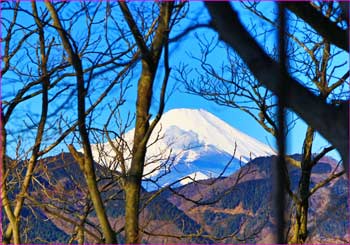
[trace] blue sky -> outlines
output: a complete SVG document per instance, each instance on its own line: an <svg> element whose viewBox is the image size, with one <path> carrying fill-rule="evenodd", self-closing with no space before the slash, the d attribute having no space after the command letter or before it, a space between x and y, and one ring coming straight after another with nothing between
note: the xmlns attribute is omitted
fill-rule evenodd
<svg viewBox="0 0 350 245"><path fill-rule="evenodd" d="M275 139L268 133L256 122L252 118L242 111L217 105L213 102L209 102L198 96L187 94L181 85L176 84L175 80L171 78L168 90L169 92L175 85L176 87L166 104L165 111L177 108L199 108L207 110L241 131L273 147L275 146ZM216 36L216 33L206 28L202 28L192 32L178 43L174 44L170 47L171 54L170 65L174 67L178 66L180 62L191 62L189 55L190 53L195 56L200 56L200 50L195 38L194 34L212 36ZM302 141L306 130L306 125L300 119L288 136L288 153L296 153L301 152ZM209 18L202 2L190 2L190 16L193 22L205 23ZM126 101L121 110L124 115L129 111L134 112L136 100L136 82L132 82L132 87L127 91ZM239 14L243 22L248 25L255 24L258 28L264 23L247 12L242 10L239 3L234 3L235 9L239 11ZM154 93L155 103L154 102L150 111L154 113L157 109L157 104L158 92L161 85L162 74L158 74L155 84L156 92ZM314 151L318 151L329 144L321 137L317 136L314 145ZM221 57L225 55L225 50L219 48L214 55L218 58L213 58L211 62L216 66L220 65ZM179 31L186 27L189 22L184 22L174 30L174 36ZM262 3L262 8L268 10L274 7L274 3ZM274 40L274 34L270 33L266 39L271 41L271 46L267 48L272 48ZM28 111L35 111L35 102L27 107ZM103 123L108 111L101 113L101 123ZM137 79L137 73L140 67L136 67L134 79ZM330 154L334 157L339 158L338 153L334 152Z"/></svg>
<svg viewBox="0 0 350 245"><path fill-rule="evenodd" d="M166 106L166 111L175 108L203 108L222 119L234 127L247 134L256 138L262 142L275 148L275 139L268 133L254 120L248 115L238 109L234 109L218 105L213 102L209 102L201 97L185 93L182 91L177 90L170 98ZM194 33L201 35L203 32L207 35L215 35L217 34L208 29L200 29L193 32L179 44L173 56L174 63L179 59L185 59L189 57L189 53L199 56L200 55L197 43L193 41L194 39ZM299 119L288 136L287 150L289 154L300 153L307 126L302 119ZM261 20L260 20L241 8L239 3L234 3L235 9L238 10L241 20L246 24L256 23L263 24ZM318 133L315 138L313 149L316 152L321 151L325 146L329 146L328 142L321 136ZM201 3L195 2L197 3L191 3L195 13L200 9L204 11L201 14L200 20L207 18L205 9ZM221 54L219 50L217 55L218 59L212 59L212 63L215 65L216 60L219 66L221 61L220 56L226 52L222 49ZM268 3L264 2L262 8L269 10L274 7L274 3ZM339 155L335 150L328 154L340 160ZM272 33L269 37L272 43L275 37Z"/></svg>

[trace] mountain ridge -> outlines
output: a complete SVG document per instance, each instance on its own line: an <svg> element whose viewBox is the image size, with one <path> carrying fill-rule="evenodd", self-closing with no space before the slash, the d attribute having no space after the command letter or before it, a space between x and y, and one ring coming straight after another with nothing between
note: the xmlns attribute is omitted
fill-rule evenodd
<svg viewBox="0 0 350 245"><path fill-rule="evenodd" d="M237 172L229 176L216 179L209 179L192 182L171 190L166 188L163 192L153 197L157 192L149 192L143 188L141 195L141 205L140 224L148 233L157 234L169 234L175 237L170 237L143 235L143 242L148 243L235 243L243 243L239 240L244 238L247 243L271 243L275 227L274 218L272 211L272 171L273 161L277 161L275 156L256 158L245 165ZM349 217L347 200L348 194L348 182L345 175L318 191L310 200L310 238L307 243L332 243L350 239L346 229L349 225ZM43 159L40 163L39 169L48 174L36 173L42 178L37 178L42 184L47 185L47 193L35 192L32 196L48 203L53 201L57 206L56 199L65 200L68 206L63 206L80 214L79 204L86 196L81 190L85 189L82 173L74 159L70 153L65 153L53 158ZM101 194L105 200L107 214L112 223L115 230L121 229L124 224L123 218L125 205L123 199L123 193L117 183L108 190L104 190ZM57 239L62 236L62 231L66 233L65 240L73 231L74 226L66 224L43 210L39 217L45 217L47 226ZM325 178L333 171L337 164L336 160L329 158L322 158L316 170L316 176L311 180L313 184ZM297 188L300 171L293 166L289 166L292 188ZM96 163L97 178L109 176L111 170ZM92 209L88 216L88 222L96 224L96 215ZM207 239L207 233L212 237L225 237L223 240ZM43 199L46 193L54 196L53 200ZM87 234L86 238L88 243L93 243L94 239ZM99 181L99 189L104 189L106 183ZM123 233L118 235L118 241L123 242ZM198 231L202 232L203 237L196 237ZM72 213L69 218L73 219L76 214ZM235 236L229 237L237 231L240 231ZM56 225L58 234L54 229L52 225ZM46 229L44 225L37 229ZM47 166L46 170L40 166ZM291 156L297 159L298 155ZM188 201L190 197L194 202ZM42 185L38 185L39 191ZM148 203L144 209L144 203ZM49 182L44 179L49 178Z"/></svg>

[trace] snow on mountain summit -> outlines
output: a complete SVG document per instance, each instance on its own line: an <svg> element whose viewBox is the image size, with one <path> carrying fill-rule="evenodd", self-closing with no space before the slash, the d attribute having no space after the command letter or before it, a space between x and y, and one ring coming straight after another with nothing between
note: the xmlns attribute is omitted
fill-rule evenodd
<svg viewBox="0 0 350 245"><path fill-rule="evenodd" d="M234 128L214 115L202 109L197 110L195 109L173 109L164 114L159 124L163 129L167 129L171 127L176 127L188 132L196 134L198 138L197 140L206 144L204 145L212 145L221 150L232 155L234 152L236 145L235 158L240 159L244 162L259 156L266 156L276 154L270 147L247 135Z"/></svg>
<svg viewBox="0 0 350 245"><path fill-rule="evenodd" d="M276 154L270 147L247 135L234 128L222 120L207 111L200 109L174 109L165 113L155 128L149 140L146 156L146 165L144 169L144 176L147 178L154 176L158 176L167 173L163 184L167 184L171 180L176 180L185 176L207 178L218 176L230 160L234 159L229 169L231 173L239 168L239 162L244 163L259 156L267 156ZM93 145L92 150L95 161L114 168L120 169L115 159L112 147L107 143ZM132 147L134 129L127 132L124 136L124 142L128 142L128 147L125 147L124 157L126 158L126 165L130 165L130 150ZM171 160L165 165L166 159Z"/></svg>

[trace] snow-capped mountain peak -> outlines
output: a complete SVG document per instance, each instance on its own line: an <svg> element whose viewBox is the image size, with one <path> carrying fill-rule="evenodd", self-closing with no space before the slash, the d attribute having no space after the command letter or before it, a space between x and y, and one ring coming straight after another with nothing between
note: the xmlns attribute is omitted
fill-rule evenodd
<svg viewBox="0 0 350 245"><path fill-rule="evenodd" d="M229 169L231 173L240 167L239 163L245 163L256 157L274 155L275 151L268 146L234 128L222 120L207 111L200 109L172 109L164 114L151 135L146 155L146 165L144 169L144 176L147 178L160 175L171 170L167 177L166 183L169 183L169 179L177 180L185 176L189 176L195 179L200 179L218 176L229 162L232 162ZM112 147L107 143L92 146L95 160L101 164L105 164L119 169L118 163L115 159ZM124 135L124 140L129 146L124 149L132 149L132 143L134 130L131 130ZM125 150L124 155L126 159L126 165L130 164L130 150ZM168 160L167 165L165 163L167 158Z"/></svg>
<svg viewBox="0 0 350 245"><path fill-rule="evenodd" d="M194 138L198 143L202 142L205 146L212 145L218 149L231 154L235 153L235 158L240 159L244 162L248 161L252 158L259 156L263 156L270 155L275 153L270 147L247 135L234 128L214 115L202 109L197 110L193 109L173 109L164 114L159 124L165 130L170 128L174 129L177 128L196 137L191 137L192 141ZM180 134L174 133L175 138ZM169 134L172 132L169 129Z"/></svg>

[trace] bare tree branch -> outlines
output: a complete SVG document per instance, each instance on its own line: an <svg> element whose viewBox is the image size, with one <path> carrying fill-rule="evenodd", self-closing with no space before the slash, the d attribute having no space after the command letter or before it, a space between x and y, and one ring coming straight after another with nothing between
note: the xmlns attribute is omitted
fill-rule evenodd
<svg viewBox="0 0 350 245"><path fill-rule="evenodd" d="M348 114L349 116L348 104L344 104L340 106L329 105L327 102L314 94L289 75L285 76L283 81L280 81L277 76L279 69L278 63L269 57L265 52L250 35L242 25L238 18L237 13L234 11L229 3L208 3L206 5L212 17L213 27L219 34L220 38L231 46L241 57L258 80L277 95L279 94L279 85L281 82L288 83L289 91L286 106L290 108L316 129L338 149L343 159L344 168L348 171L349 163L349 155L348 157L349 146L348 135L349 135Z"/></svg>
<svg viewBox="0 0 350 245"><path fill-rule="evenodd" d="M348 41L349 33L348 29L346 30L341 29L337 24L333 22L328 18L323 15L320 11L318 11L309 4L311 3L303 2L294 3L286 2L282 5L284 5L291 11L301 18L316 30L321 35L338 47L346 51L349 51L349 43Z"/></svg>

